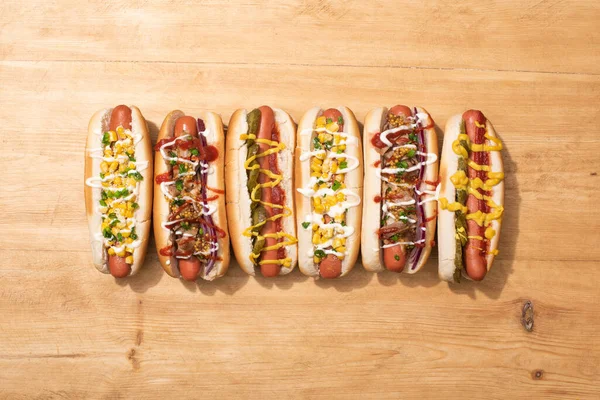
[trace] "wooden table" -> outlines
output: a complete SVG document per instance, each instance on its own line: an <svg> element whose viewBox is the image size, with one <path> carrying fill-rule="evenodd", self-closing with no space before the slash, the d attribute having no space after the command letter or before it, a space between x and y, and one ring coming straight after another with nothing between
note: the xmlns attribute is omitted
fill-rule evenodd
<svg viewBox="0 0 600 400"><path fill-rule="evenodd" d="M131 398L160 399L197 398L416 398L539 399L600 398L600 209L598 203L600 136L600 3L596 1L427 1L370 1L299 0L295 1L179 1L161 4L143 1L39 1L3 0L0 10L0 171L0 398ZM296 120L311 106L348 105L361 121L370 108L401 103L425 106L442 129L450 116L470 108L481 108L494 124L505 144L506 206L500 254L485 282L449 285L438 280L436 251L419 275L370 274L359 265L344 280L315 282L297 272L280 279L249 278L235 264L219 282L190 284L169 278L160 268L152 242L142 274L119 282L92 267L83 197L84 146L88 120L97 109L122 103L138 105L148 120L154 141L165 114L176 107L192 114L201 110L217 111L226 122L234 109L268 104L288 110ZM522 310L527 300L533 304L534 328L530 333L522 325Z"/></svg>

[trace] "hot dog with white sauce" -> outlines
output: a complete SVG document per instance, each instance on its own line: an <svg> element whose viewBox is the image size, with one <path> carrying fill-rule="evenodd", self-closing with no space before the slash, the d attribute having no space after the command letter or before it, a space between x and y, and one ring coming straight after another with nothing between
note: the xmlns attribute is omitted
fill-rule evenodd
<svg viewBox="0 0 600 400"><path fill-rule="evenodd" d="M147 247L150 228L150 217L152 210L152 150L146 122L139 109L134 106L119 105L113 109L104 109L96 112L89 122L85 162L85 197L93 259L93 263L99 271L121 278L135 274L143 264Z"/></svg>
<svg viewBox="0 0 600 400"><path fill-rule="evenodd" d="M154 233L159 260L167 273L171 276L193 282L199 278L210 281L224 275L228 268L230 255L225 206L224 169L224 137L222 120L218 115L210 112L200 113L198 118L186 115L182 111L176 110L168 114L162 125L156 146L155 172Z"/></svg>
<svg viewBox="0 0 600 400"><path fill-rule="evenodd" d="M498 251L500 229L504 208L504 170L501 156L502 144L489 120L479 110L470 110L461 115L455 115L447 122L440 171L440 187L438 207L438 227L439 275L443 280L459 282L462 275L470 280L481 281L489 270Z"/></svg>
<svg viewBox="0 0 600 400"><path fill-rule="evenodd" d="M249 112L244 109L237 110L232 116L228 127L226 172L227 190L227 211L233 247L238 262L243 270L251 275L255 275L255 268L259 268L263 276L272 277L290 273L297 263L297 242L293 200L293 179L294 161L292 151L295 145L295 132L296 126L291 117L283 110L266 106L262 106Z"/></svg>
<svg viewBox="0 0 600 400"><path fill-rule="evenodd" d="M367 114L364 125L363 145L365 150L365 177L363 203L363 226L361 238L361 250L363 266L370 271L379 272L385 269L396 272L415 273L426 263L434 243L436 220L436 190L438 182L438 145L433 120L427 111L420 107L408 107L401 104L390 108L375 108Z"/></svg>
<svg viewBox="0 0 600 400"><path fill-rule="evenodd" d="M362 153L358 124L352 111L346 107L329 108L325 110L315 107L305 113L298 127L298 140L296 150L296 215L298 223L299 255L299 268L305 275L329 279L344 276L352 269L358 256L361 226L361 204L363 180Z"/></svg>

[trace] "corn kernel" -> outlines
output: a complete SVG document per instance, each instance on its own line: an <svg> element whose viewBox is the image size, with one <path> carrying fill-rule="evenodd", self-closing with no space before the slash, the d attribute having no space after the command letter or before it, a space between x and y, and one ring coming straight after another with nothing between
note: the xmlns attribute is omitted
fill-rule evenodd
<svg viewBox="0 0 600 400"><path fill-rule="evenodd" d="M343 236L340 240L342 244L342 246L345 246L346 242L346 238L344 237Z"/></svg>
<svg viewBox="0 0 600 400"><path fill-rule="evenodd" d="M114 184L118 186L122 185L122 178L118 176L114 178Z"/></svg>
<svg viewBox="0 0 600 400"><path fill-rule="evenodd" d="M121 231L122 236L125 238L129 238L131 231L126 230L122 230L124 231Z"/></svg>
<svg viewBox="0 0 600 400"><path fill-rule="evenodd" d="M325 180L327 180L329 178L329 174L327 172L323 172L321 175L321 178Z"/></svg>
<svg viewBox="0 0 600 400"><path fill-rule="evenodd" d="M320 234L317 232L315 232L312 237L312 243L318 244L320 242L321 238Z"/></svg>
<svg viewBox="0 0 600 400"><path fill-rule="evenodd" d="M340 202L344 201L345 200L345 196L344 193L338 192L336 195L336 199Z"/></svg>
<svg viewBox="0 0 600 400"><path fill-rule="evenodd" d="M111 233L116 236L119 232L119 230L116 226L111 229Z"/></svg>
<svg viewBox="0 0 600 400"><path fill-rule="evenodd" d="M325 189L329 187L329 185L326 181L325 183L323 183L319 185L319 189Z"/></svg>
<svg viewBox="0 0 600 400"><path fill-rule="evenodd" d="M322 198L320 197L317 197L313 198L313 201L315 206L323 204L322 203Z"/></svg>
<svg viewBox="0 0 600 400"><path fill-rule="evenodd" d="M102 187L108 187L110 186L110 182L103 182L101 183Z"/></svg>
<svg viewBox="0 0 600 400"><path fill-rule="evenodd" d="M317 127L321 127L326 125L326 117L322 116L321 116L317 118L315 122Z"/></svg>
<svg viewBox="0 0 600 400"><path fill-rule="evenodd" d="M317 206L315 206L314 209L316 213L321 214L325 212L325 210L323 206L321 205Z"/></svg>
<svg viewBox="0 0 600 400"><path fill-rule="evenodd" d="M344 218L344 216L345 215L341 214L339 215L338 215L334 218L335 222L339 223L343 222Z"/></svg>
<svg viewBox="0 0 600 400"><path fill-rule="evenodd" d="M108 254L112 256L114 256L116 254L113 248L111 247L109 248L108 249Z"/></svg>
<svg viewBox="0 0 600 400"><path fill-rule="evenodd" d="M346 251L346 247L344 246L339 246L336 251L343 253L347 252Z"/></svg>
<svg viewBox="0 0 600 400"><path fill-rule="evenodd" d="M98 210L101 214L105 214L107 210L107 207L99 207Z"/></svg>
<svg viewBox="0 0 600 400"><path fill-rule="evenodd" d="M337 172L338 168L338 166L336 162L332 162L331 165L331 172L335 174Z"/></svg>
<svg viewBox="0 0 600 400"><path fill-rule="evenodd" d="M332 121L332 122L326 125L326 129L331 132L338 132L339 128L339 126L337 123L337 121ZM330 139L329 139L327 140L332 140Z"/></svg>
<svg viewBox="0 0 600 400"><path fill-rule="evenodd" d="M338 133L338 135L334 135L334 142L336 145L340 143L341 139L341 137Z"/></svg>
<svg viewBox="0 0 600 400"><path fill-rule="evenodd" d="M105 149L103 153L104 153L104 157L111 157L112 155L112 151L109 149Z"/></svg>
<svg viewBox="0 0 600 400"><path fill-rule="evenodd" d="M339 254L338 259L342 260L346 257L345 256L344 254L341 255L340 256Z"/></svg>
<svg viewBox="0 0 600 400"><path fill-rule="evenodd" d="M128 211L127 210L126 217L127 218L133 218L134 214L134 211L132 210Z"/></svg>
<svg viewBox="0 0 600 400"><path fill-rule="evenodd" d="M124 128L122 126L118 126L120 127L117 127L116 132L119 134L124 134Z"/></svg>
<svg viewBox="0 0 600 400"><path fill-rule="evenodd" d="M112 142L117 140L117 133L114 131L109 131L109 140Z"/></svg>
<svg viewBox="0 0 600 400"><path fill-rule="evenodd" d="M117 256L121 257L125 257L126 253L124 250L122 251L117 253Z"/></svg>
<svg viewBox="0 0 600 400"><path fill-rule="evenodd" d="M321 162L325 159L326 155L325 153L319 153L314 156L314 158L315 158Z"/></svg>
<svg viewBox="0 0 600 400"><path fill-rule="evenodd" d="M104 174L105 173L108 171L109 166L107 162L103 161L102 161L100 165L101 170Z"/></svg>
<svg viewBox="0 0 600 400"><path fill-rule="evenodd" d="M341 240L338 238L337 238L332 241L332 247L335 249L339 248L341 245Z"/></svg>
<svg viewBox="0 0 600 400"><path fill-rule="evenodd" d="M112 172L116 171L119 165L120 164L116 161L113 161L110 165L109 171Z"/></svg>
<svg viewBox="0 0 600 400"><path fill-rule="evenodd" d="M125 261L127 262L125 263L132 264L133 264L133 256L128 256Z"/></svg>
<svg viewBox="0 0 600 400"><path fill-rule="evenodd" d="M337 153L338 149L338 147L336 146L334 146L331 148L331 152L336 153Z"/></svg>
<svg viewBox="0 0 600 400"><path fill-rule="evenodd" d="M129 244L133 243L133 239L130 237L129 236L126 240L126 243ZM130 251L133 252L133 250Z"/></svg>
<svg viewBox="0 0 600 400"><path fill-rule="evenodd" d="M315 256L313 258L313 262L316 264L320 264L318 263L322 260L319 257Z"/></svg>
<svg viewBox="0 0 600 400"><path fill-rule="evenodd" d="M127 186L136 186L136 182L134 178L130 177L128 178L127 179Z"/></svg>
<svg viewBox="0 0 600 400"><path fill-rule="evenodd" d="M129 168L131 169L135 169L135 163L133 162L129 162L128 165Z"/></svg>
<svg viewBox="0 0 600 400"><path fill-rule="evenodd" d="M344 151L346 149L346 145L344 144L342 144L338 146L338 149Z"/></svg>
<svg viewBox="0 0 600 400"><path fill-rule="evenodd" d="M311 172L311 177L319 178L321 174L319 173L321 172Z"/></svg>
<svg viewBox="0 0 600 400"><path fill-rule="evenodd" d="M311 164L311 171L314 172L320 172L322 171L322 167L319 165Z"/></svg>
<svg viewBox="0 0 600 400"><path fill-rule="evenodd" d="M321 132L322 133L319 133L317 137L318 137L319 142L323 143L323 142L327 141L325 139L325 133Z"/></svg>
<svg viewBox="0 0 600 400"><path fill-rule="evenodd" d="M317 224L312 224L312 230L316 232L319 228L319 225Z"/></svg>

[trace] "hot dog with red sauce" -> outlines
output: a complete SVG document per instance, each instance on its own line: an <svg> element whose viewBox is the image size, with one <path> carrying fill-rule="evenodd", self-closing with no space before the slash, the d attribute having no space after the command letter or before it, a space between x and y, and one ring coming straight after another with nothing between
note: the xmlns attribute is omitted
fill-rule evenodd
<svg viewBox="0 0 600 400"><path fill-rule="evenodd" d="M362 245L362 257L363 265L368 271L378 272L385 269L395 272L415 273L424 265L428 258L434 242L436 203L435 192L437 185L437 139L432 118L423 108L395 105L389 109L379 108L373 110L366 116L363 140L365 149L365 176Z"/></svg>

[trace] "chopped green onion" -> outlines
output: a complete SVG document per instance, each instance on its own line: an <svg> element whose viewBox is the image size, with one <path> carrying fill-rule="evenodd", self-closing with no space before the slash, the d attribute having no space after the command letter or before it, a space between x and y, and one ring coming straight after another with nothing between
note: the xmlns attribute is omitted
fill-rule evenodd
<svg viewBox="0 0 600 400"><path fill-rule="evenodd" d="M409 158L411 158L415 156L416 152L414 149L410 149L407 153L406 156Z"/></svg>
<svg viewBox="0 0 600 400"><path fill-rule="evenodd" d="M177 190L180 191L184 190L183 189L183 181L181 180L177 180L175 185Z"/></svg>
<svg viewBox="0 0 600 400"><path fill-rule="evenodd" d="M103 135L102 142L105 146L108 146L110 143L109 133L107 132L106 131Z"/></svg>
<svg viewBox="0 0 600 400"><path fill-rule="evenodd" d="M417 142L418 139L417 134L413 133L410 133L408 136L410 141L415 142Z"/></svg>
<svg viewBox="0 0 600 400"><path fill-rule="evenodd" d="M188 166L184 164L180 164L178 165L179 169L179 173L181 174L187 172L188 167L186 167Z"/></svg>
<svg viewBox="0 0 600 400"><path fill-rule="evenodd" d="M132 202L132 208L135 209L139 208L139 204L134 202L133 204Z"/></svg>
<svg viewBox="0 0 600 400"><path fill-rule="evenodd" d="M119 232L117 235L117 239L120 243L121 242L123 241L123 237L121 233Z"/></svg>
<svg viewBox="0 0 600 400"><path fill-rule="evenodd" d="M336 191L341 187L341 183L340 182L336 180L336 182L335 180L332 186L332 190Z"/></svg>
<svg viewBox="0 0 600 400"><path fill-rule="evenodd" d="M344 169L346 169L348 166L347 161L343 161L339 163L339 168Z"/></svg>
<svg viewBox="0 0 600 400"><path fill-rule="evenodd" d="M326 118L326 123L329 124L333 122L334 121L330 118Z"/></svg>
<svg viewBox="0 0 600 400"><path fill-rule="evenodd" d="M314 149L319 150L323 149L322 148L321 144L318 139L318 137L314 137L313 141L313 145Z"/></svg>
<svg viewBox="0 0 600 400"><path fill-rule="evenodd" d="M198 149L194 148L192 149L191 149L190 153L195 156L198 156L199 154L199 153Z"/></svg>
<svg viewBox="0 0 600 400"><path fill-rule="evenodd" d="M397 255L394 255L394 259L397 261L401 260L400 259L399 255L395 254Z"/></svg>
<svg viewBox="0 0 600 400"><path fill-rule="evenodd" d="M136 160L134 156L130 154L128 154L129 160L133 162L137 161Z"/></svg>
<svg viewBox="0 0 600 400"><path fill-rule="evenodd" d="M325 254L323 250L322 250L319 249L315 251L314 254L316 257L321 258L325 257Z"/></svg>
<svg viewBox="0 0 600 400"><path fill-rule="evenodd" d="M343 125L343 117L341 116L339 116L337 121L338 125Z"/></svg>
<svg viewBox="0 0 600 400"><path fill-rule="evenodd" d="M309 225L310 227L310 222L303 222L302 225L304 229L308 229Z"/></svg>
<svg viewBox="0 0 600 400"><path fill-rule="evenodd" d="M143 176L137 171L133 172L135 173L129 174L137 181L141 181L143 180Z"/></svg>
<svg viewBox="0 0 600 400"><path fill-rule="evenodd" d="M102 207L106 207L107 205L105 201L106 200L101 199L99 202Z"/></svg>
<svg viewBox="0 0 600 400"><path fill-rule="evenodd" d="M106 175L104 174L106 173L100 172L100 174L99 174L101 179L104 179Z"/></svg>

